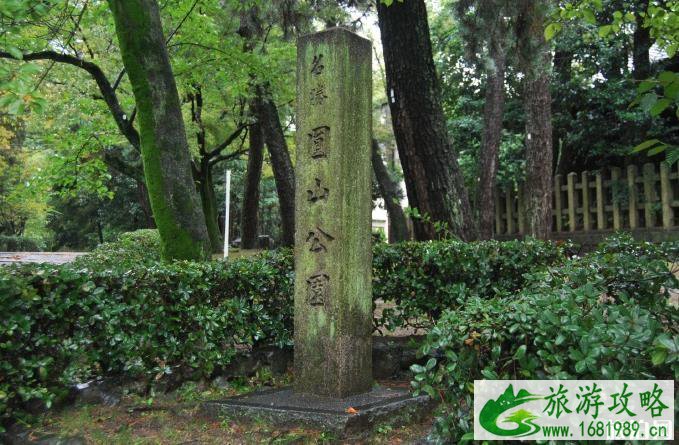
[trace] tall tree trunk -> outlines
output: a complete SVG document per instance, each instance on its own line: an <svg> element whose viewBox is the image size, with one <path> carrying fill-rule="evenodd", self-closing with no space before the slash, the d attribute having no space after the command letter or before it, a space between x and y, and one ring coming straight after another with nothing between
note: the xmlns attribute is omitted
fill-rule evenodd
<svg viewBox="0 0 679 445"><path fill-rule="evenodd" d="M609 63L602 70L603 76L608 80L614 80L619 81L626 77L628 71L629 63L628 59L629 55L628 39L623 39L616 42L610 41L608 49L616 53L615 57L607 57ZM627 0L609 0L604 8L604 12L622 11L626 9ZM618 43L623 44L618 47ZM541 0L539 1L543 2L546 0Z"/></svg>
<svg viewBox="0 0 679 445"><path fill-rule="evenodd" d="M249 151L243 202L242 207L241 232L241 247L245 249L251 249L256 247L258 224L259 188L262 170L264 142L261 128L258 122L250 126L249 135Z"/></svg>
<svg viewBox="0 0 679 445"><path fill-rule="evenodd" d="M501 141L503 115L505 96L504 80L505 70L505 61L506 57L502 48L497 42L491 42L490 54L494 67L487 72L487 82L485 94L484 113L484 130L479 159L479 181L476 201L478 210L479 234L480 239L491 239L493 235L495 212L494 200L495 196L495 185L498 168L499 156L499 149Z"/></svg>
<svg viewBox="0 0 679 445"><path fill-rule="evenodd" d="M138 112L142 155L145 177L155 221L161 237L162 259L206 259L210 252L210 243L203 213L192 177L190 163L190 155L177 90L166 47L157 2L153 0L108 0L113 13L121 54L134 94Z"/></svg>
<svg viewBox="0 0 679 445"><path fill-rule="evenodd" d="M259 121L270 157L279 201L282 235L282 245L289 246L294 245L294 198L295 194L294 171L277 108L271 97L267 87L260 84L257 88L257 96L255 100L255 113Z"/></svg>
<svg viewBox="0 0 679 445"><path fill-rule="evenodd" d="M386 69L388 99L397 146L404 172L408 198L411 207L416 207L421 214L427 214L433 222L445 222L452 233L465 240L474 238L475 234L473 219L464 180L457 161L457 154L448 136L440 98L440 89L433 60L427 16L424 0L408 0L404 2L393 2L389 7L378 1L378 15ZM434 225L422 220L415 220L414 225L416 239L433 239L437 236Z"/></svg>
<svg viewBox="0 0 679 445"><path fill-rule="evenodd" d="M372 165L377 181L378 188L385 204L389 218L389 242L398 242L407 240L409 237L408 229L405 215L399 203L399 185L391 177L382 159L377 141L373 138L372 143Z"/></svg>
<svg viewBox="0 0 679 445"><path fill-rule="evenodd" d="M268 84L258 84L253 73L253 81L255 92L255 96L251 104L253 112L261 127L262 134L270 156L278 196L282 230L281 244L285 246L294 246L294 219L295 205L294 201L295 189L294 171L277 108L274 102ZM255 39L262 37L263 31L257 6L253 6L241 12L238 34L245 39L244 46L244 51L248 52L254 49Z"/></svg>
<svg viewBox="0 0 679 445"><path fill-rule="evenodd" d="M219 215L216 196L215 194L213 176L211 167L204 162L200 172L196 176L195 180L199 193L205 217L205 221L207 228L212 253L219 253L223 251L223 240L219 224Z"/></svg>
<svg viewBox="0 0 679 445"><path fill-rule="evenodd" d="M544 36L544 24L548 8L548 1L521 0L521 9L518 28L520 30L519 52L524 74L523 93L524 108L526 116L526 184L524 188L526 208L528 234L541 239L549 239L552 223L551 213L553 180L552 162L553 158L552 143L550 78L551 61L550 50Z"/></svg>
<svg viewBox="0 0 679 445"><path fill-rule="evenodd" d="M643 80L649 77L651 71L650 50L652 42L649 29L643 26L644 18L639 15L639 12L645 12L647 8L647 2L642 2L638 7L636 18L636 27L633 36L633 78L636 80Z"/></svg>
<svg viewBox="0 0 679 445"><path fill-rule="evenodd" d="M577 163L579 155L577 148L566 144L566 136L573 130L570 128L559 128L558 126L553 128L552 142L554 155L553 158L553 171L564 175L573 170L575 164ZM574 54L567 44L557 42L553 57L554 73L554 81L560 83L562 87L554 89L555 93L570 91L569 83L572 81L572 63ZM576 120L577 107L568 95L557 96L552 99L556 116L560 114L569 116L567 121L571 122Z"/></svg>

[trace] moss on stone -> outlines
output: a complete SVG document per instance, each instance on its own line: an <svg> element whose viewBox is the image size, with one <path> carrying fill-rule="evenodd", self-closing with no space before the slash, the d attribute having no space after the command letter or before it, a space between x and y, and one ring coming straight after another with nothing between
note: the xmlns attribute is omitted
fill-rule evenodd
<svg viewBox="0 0 679 445"><path fill-rule="evenodd" d="M295 329L296 387L298 391L340 397L369 390L372 385L371 346L372 317L371 280L371 146L371 43L344 29L332 29L301 38L298 49L298 100L296 183ZM328 299L319 305L309 305L307 278L321 272L327 274L329 281ZM326 157L311 157L309 132L318 127L329 127ZM313 189L318 178L328 191L327 199L308 201L309 191ZM324 248L317 252L310 251L309 234L321 230L332 237L321 236ZM319 74L311 74L312 61L322 53L323 72ZM323 88L325 98L316 104L318 88Z"/></svg>

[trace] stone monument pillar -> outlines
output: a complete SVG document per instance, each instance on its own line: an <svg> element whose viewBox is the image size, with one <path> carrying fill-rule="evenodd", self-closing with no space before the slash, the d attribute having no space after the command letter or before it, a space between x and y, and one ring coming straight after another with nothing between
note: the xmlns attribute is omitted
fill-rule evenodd
<svg viewBox="0 0 679 445"><path fill-rule="evenodd" d="M369 391L372 385L372 307L371 284L372 255L371 240L371 73L371 42L345 29L334 28L300 38L298 45L297 77L296 202L294 326L295 332L295 392L340 398Z"/></svg>

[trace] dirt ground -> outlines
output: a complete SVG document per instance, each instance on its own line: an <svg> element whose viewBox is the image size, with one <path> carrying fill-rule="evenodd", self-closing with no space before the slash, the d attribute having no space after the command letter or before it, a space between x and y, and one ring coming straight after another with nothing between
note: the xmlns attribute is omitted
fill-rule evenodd
<svg viewBox="0 0 679 445"><path fill-rule="evenodd" d="M368 438L340 440L330 432L296 427L292 425L288 428L277 427L255 420L246 423L229 420L216 420L204 417L199 411L201 401L218 399L248 392L260 387L255 378L248 381L236 381L221 387L211 385L188 383L174 393L146 399L135 396L125 396L117 406L91 405L78 405L51 412L32 430L32 439L36 440L48 436L64 438L76 438L87 444L117 445L168 444L248 444L413 444L420 442L430 431L432 418L428 417L422 422L404 426L398 425L378 425ZM288 379L270 380L273 387L289 384ZM408 385L408 382L385 381L379 383L394 386Z"/></svg>

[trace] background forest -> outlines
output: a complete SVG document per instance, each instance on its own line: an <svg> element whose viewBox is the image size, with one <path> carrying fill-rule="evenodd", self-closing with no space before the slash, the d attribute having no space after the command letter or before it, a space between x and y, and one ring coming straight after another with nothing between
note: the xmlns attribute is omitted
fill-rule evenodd
<svg viewBox="0 0 679 445"><path fill-rule="evenodd" d="M574 2L534 1L532 13L520 2L457 0L425 1L398 2L413 26L428 27L428 42L402 41L395 31L406 22L385 2L310 0L251 1L167 0L159 4L166 44L176 84L191 157L192 174L201 202L213 251L219 251L224 213L224 171L232 169L231 233L252 247L258 234L269 235L279 244L291 244L295 109L295 41L299 35L329 26L344 25L374 40L374 138L388 169L377 175L375 195L384 195L394 223L392 199L407 192L387 185L404 180L407 190L415 190L413 169L402 168L395 155L403 124L391 119L387 88L393 93L406 85L434 79L434 109L442 109L444 156L459 165L462 184L456 178L450 194L467 195L482 238L490 236L484 213L492 184L513 185L541 177L540 168L530 153L549 153L550 174L647 162L646 153L631 153L634 146L644 143L660 161L677 141L677 119L673 104L679 92L674 76L679 61L673 32L675 1L605 0ZM95 0L43 1L6 0L0 8L0 250L88 250L127 231L154 226L141 157L139 120L132 85L123 64L109 3ZM421 202L409 193L412 208L407 215L449 221L443 204ZM426 45L432 48L433 76L412 72L412 66L427 66ZM433 230L419 228L416 217L415 238L425 239L437 236ZM538 122L537 138L526 140L532 122ZM542 96L543 107L531 108L526 103ZM454 234L468 237L452 223L448 225ZM424 105L422 110L437 121L436 114ZM408 51L422 55L423 61L413 60ZM401 161L410 149L400 144ZM436 147L437 141L418 141Z"/></svg>

